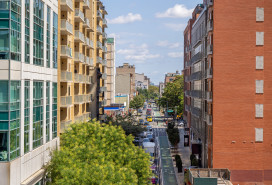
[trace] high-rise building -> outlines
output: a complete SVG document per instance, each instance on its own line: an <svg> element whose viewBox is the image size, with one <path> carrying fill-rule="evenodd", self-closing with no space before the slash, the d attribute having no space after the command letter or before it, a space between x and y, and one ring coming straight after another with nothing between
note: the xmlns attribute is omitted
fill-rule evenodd
<svg viewBox="0 0 272 185"><path fill-rule="evenodd" d="M60 29L59 36L60 40L59 45L59 51L60 55L58 63L59 63L59 70L60 108L60 122L61 127L60 131L64 132L68 125L72 123L82 121L91 118L99 118L99 111L101 112L103 97L103 91L99 88L103 85L105 77L104 72L104 67L106 64L105 58L101 56L106 52L105 45L105 28L107 24L105 18L106 11L105 11L101 1L93 0L76 1L70 0L65 0L63 1L59 1L59 11L60 17L59 21Z"/></svg>
<svg viewBox="0 0 272 185"><path fill-rule="evenodd" d="M204 0L205 7L192 26L191 47L192 56L190 60L186 62L185 82L187 83L185 94L185 108L187 116L186 119L191 122L190 127L192 152L197 154L203 167L222 168L226 168L230 170L231 174L231 182L236 185L253 184L272 184L272 162L271 155L272 127L270 126L271 118L270 113L272 101L268 96L271 92L270 83L270 65L269 60L272 56L271 51L272 47L271 40L271 14L272 2L268 0L261 1L249 0L241 0L237 6L233 6L233 2L226 0L217 1L209 0Z"/></svg>
<svg viewBox="0 0 272 185"><path fill-rule="evenodd" d="M108 106L114 103L115 103L115 39L113 38L108 38L107 41L107 77L107 104Z"/></svg>
<svg viewBox="0 0 272 185"><path fill-rule="evenodd" d="M59 113L57 104L58 100L57 72L58 64L58 1L54 0L49 1L33 0L22 0L20 1L1 1L0 40L0 109L0 171L1 177L0 184L7 185L24 184L24 185L41 183L44 172L43 167L50 159L50 151L59 147L58 124Z"/></svg>

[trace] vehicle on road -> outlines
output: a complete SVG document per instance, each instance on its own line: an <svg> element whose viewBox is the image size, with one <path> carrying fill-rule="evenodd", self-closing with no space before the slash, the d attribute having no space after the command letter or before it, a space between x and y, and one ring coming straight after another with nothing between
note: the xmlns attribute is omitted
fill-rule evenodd
<svg viewBox="0 0 272 185"><path fill-rule="evenodd" d="M139 114L140 113L143 113L142 109L138 109Z"/></svg>
<svg viewBox="0 0 272 185"><path fill-rule="evenodd" d="M144 121L141 117L139 120L139 124L142 125L144 124Z"/></svg>
<svg viewBox="0 0 272 185"><path fill-rule="evenodd" d="M146 142L150 142L150 139L148 138L144 138L142 142L145 143Z"/></svg>
<svg viewBox="0 0 272 185"><path fill-rule="evenodd" d="M149 122L145 122L144 124L144 128L145 127L149 126Z"/></svg>
<svg viewBox="0 0 272 185"><path fill-rule="evenodd" d="M148 116L147 119L148 122L152 122L152 116Z"/></svg>
<svg viewBox="0 0 272 185"><path fill-rule="evenodd" d="M153 157L154 156L155 148L155 143L151 142L144 142L143 145L143 147L146 153L147 153L151 154L149 155Z"/></svg>
<svg viewBox="0 0 272 185"><path fill-rule="evenodd" d="M147 131L152 132L152 126L148 125L149 126L146 126Z"/></svg>
<svg viewBox="0 0 272 185"><path fill-rule="evenodd" d="M146 115L149 116L151 116L152 112L152 109L147 109L146 111Z"/></svg>

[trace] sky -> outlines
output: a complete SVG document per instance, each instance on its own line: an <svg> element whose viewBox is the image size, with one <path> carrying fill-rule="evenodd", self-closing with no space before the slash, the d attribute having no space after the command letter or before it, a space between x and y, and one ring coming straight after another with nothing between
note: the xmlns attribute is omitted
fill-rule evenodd
<svg viewBox="0 0 272 185"><path fill-rule="evenodd" d="M102 0L108 13L107 17L108 23L108 27L106 31L109 37L115 37L116 49L115 66L120 66L124 63L134 64L136 69L136 73L143 73L149 77L154 84L158 85L160 81L164 81L164 77L167 72L175 72L178 70L180 73L183 68L183 32L185 28L193 10L198 3L202 3L204 0Z"/></svg>

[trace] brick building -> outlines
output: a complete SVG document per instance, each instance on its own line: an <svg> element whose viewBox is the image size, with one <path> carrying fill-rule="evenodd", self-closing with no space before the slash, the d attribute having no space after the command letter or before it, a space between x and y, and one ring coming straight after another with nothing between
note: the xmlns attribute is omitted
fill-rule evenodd
<svg viewBox="0 0 272 185"><path fill-rule="evenodd" d="M272 56L272 38L271 34L272 30L272 22L271 15L272 1L268 0L257 1L255 0L241 0L234 6L233 1L225 0L208 0L203 3L205 7L192 26L191 42L191 60L186 59L185 66L185 80L186 84L185 99L185 120L190 123L191 141L191 147L195 144L200 147L192 147L192 152L198 152L202 167L222 168L226 168L230 170L231 174L231 182L234 184L272 184L272 160L271 156L272 128L270 123L272 118L270 111L272 108L272 100L269 96L272 92L269 84L271 83L270 70L272 70L272 64L268 61Z"/></svg>
<svg viewBox="0 0 272 185"><path fill-rule="evenodd" d="M177 70L176 73L169 73L165 74L165 78L164 83L165 85L170 82L174 81L177 75L181 75L180 74Z"/></svg>

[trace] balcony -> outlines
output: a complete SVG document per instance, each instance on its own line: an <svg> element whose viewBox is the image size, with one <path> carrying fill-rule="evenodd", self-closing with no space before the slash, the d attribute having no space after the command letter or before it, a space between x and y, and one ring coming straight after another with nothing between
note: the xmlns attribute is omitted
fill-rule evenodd
<svg viewBox="0 0 272 185"><path fill-rule="evenodd" d="M102 66L107 66L107 60L103 59L102 62Z"/></svg>
<svg viewBox="0 0 272 185"><path fill-rule="evenodd" d="M82 53L76 52L75 53L74 61L77 62L82 62L83 64L84 60L84 55Z"/></svg>
<svg viewBox="0 0 272 185"><path fill-rule="evenodd" d="M213 77L213 73L212 68L210 68L206 70L206 78L212 78Z"/></svg>
<svg viewBox="0 0 272 185"><path fill-rule="evenodd" d="M74 79L75 83L83 83L84 82L83 79L83 75L81 74L75 74L75 81Z"/></svg>
<svg viewBox="0 0 272 185"><path fill-rule="evenodd" d="M83 27L91 28L90 27L90 21L86 16L84 19Z"/></svg>
<svg viewBox="0 0 272 185"><path fill-rule="evenodd" d="M98 49L102 49L103 47L102 48L102 43L99 41L97 41L97 47Z"/></svg>
<svg viewBox="0 0 272 185"><path fill-rule="evenodd" d="M211 91L207 91L206 94L206 100L209 102L211 102L213 98L212 96L212 92Z"/></svg>
<svg viewBox="0 0 272 185"><path fill-rule="evenodd" d="M85 37L85 42L87 46L87 48L93 48L93 41L91 40L87 37Z"/></svg>
<svg viewBox="0 0 272 185"><path fill-rule="evenodd" d="M83 0L83 8L91 9L90 8L90 1L88 0Z"/></svg>
<svg viewBox="0 0 272 185"><path fill-rule="evenodd" d="M200 71L193 73L190 78L192 81L195 80L201 80L202 76L202 72Z"/></svg>
<svg viewBox="0 0 272 185"><path fill-rule="evenodd" d="M102 34L103 39L107 39L107 35L104 31Z"/></svg>
<svg viewBox="0 0 272 185"><path fill-rule="evenodd" d="M213 30L213 20L209 20L207 24L207 32L209 32Z"/></svg>
<svg viewBox="0 0 272 185"><path fill-rule="evenodd" d="M74 16L75 21L80 21L84 22L84 13L79 9L75 9L75 18Z"/></svg>
<svg viewBox="0 0 272 185"><path fill-rule="evenodd" d="M72 105L72 96L62 96L61 99L61 107L67 107Z"/></svg>
<svg viewBox="0 0 272 185"><path fill-rule="evenodd" d="M196 54L191 58L190 63L190 65L195 63L196 62L200 61L202 58L202 53L200 52Z"/></svg>
<svg viewBox="0 0 272 185"><path fill-rule="evenodd" d="M191 91L189 90L185 90L185 96L190 96L191 95Z"/></svg>
<svg viewBox="0 0 272 185"><path fill-rule="evenodd" d="M72 125L72 121L70 120L63 120L65 121L61 121L60 129L61 131L59 132L64 133L67 128L68 128L71 123Z"/></svg>
<svg viewBox="0 0 272 185"><path fill-rule="evenodd" d="M191 111L193 115L197 116L195 117L200 117L201 115L201 110L199 108L193 107L192 106L192 111Z"/></svg>
<svg viewBox="0 0 272 185"><path fill-rule="evenodd" d="M213 0L208 0L208 2L207 2L209 7L212 6L213 6Z"/></svg>
<svg viewBox="0 0 272 185"><path fill-rule="evenodd" d="M212 124L212 115L210 115L206 113L204 115L204 120L207 124L211 126Z"/></svg>
<svg viewBox="0 0 272 185"><path fill-rule="evenodd" d="M75 30L75 36L74 41L77 42L85 43L85 38L83 33L78 30Z"/></svg>
<svg viewBox="0 0 272 185"><path fill-rule="evenodd" d="M100 87L99 93L100 91L100 93L105 92L107 91L107 87Z"/></svg>
<svg viewBox="0 0 272 185"><path fill-rule="evenodd" d="M97 10L97 17L98 19L102 19L102 14L100 10Z"/></svg>
<svg viewBox="0 0 272 185"><path fill-rule="evenodd" d="M74 103L77 104L81 104L85 102L85 95L75 95L74 98Z"/></svg>
<svg viewBox="0 0 272 185"><path fill-rule="evenodd" d="M92 94L88 94L89 95L86 95L85 99L87 100L85 101L89 103L92 102Z"/></svg>
<svg viewBox="0 0 272 185"><path fill-rule="evenodd" d="M90 76L86 76L85 79L86 83L91 84L92 84L92 77Z"/></svg>
<svg viewBox="0 0 272 185"><path fill-rule="evenodd" d="M67 82L72 81L72 72L62 71L61 72L61 82Z"/></svg>
<svg viewBox="0 0 272 185"><path fill-rule="evenodd" d="M105 73L102 74L102 79L105 80L107 79L107 74Z"/></svg>
<svg viewBox="0 0 272 185"><path fill-rule="evenodd" d="M80 122L87 121L89 118L89 113L83 113L82 115L76 116L74 118L75 123L76 122Z"/></svg>
<svg viewBox="0 0 272 185"><path fill-rule="evenodd" d="M103 46L103 52L106 53L107 53L107 46Z"/></svg>
<svg viewBox="0 0 272 185"><path fill-rule="evenodd" d="M209 44L207 48L207 55L212 55L213 53L213 45L211 44Z"/></svg>
<svg viewBox="0 0 272 185"><path fill-rule="evenodd" d="M66 35L72 35L73 33L73 25L66 20L64 19L62 19L61 22L61 34Z"/></svg>
<svg viewBox="0 0 272 185"><path fill-rule="evenodd" d="M100 35L102 34L102 30L101 26L97 25L97 34Z"/></svg>
<svg viewBox="0 0 272 185"><path fill-rule="evenodd" d="M61 0L60 5L62 10L67 11L73 11L73 4L72 0Z"/></svg>
<svg viewBox="0 0 272 185"><path fill-rule="evenodd" d="M105 19L103 19L103 27L107 27L107 20Z"/></svg>
<svg viewBox="0 0 272 185"><path fill-rule="evenodd" d="M61 45L61 52L60 56L64 58L72 58L72 49L65 45Z"/></svg>
<svg viewBox="0 0 272 185"><path fill-rule="evenodd" d="M194 97L198 98L202 98L202 91L198 90L192 90L191 92L191 96Z"/></svg>
<svg viewBox="0 0 272 185"><path fill-rule="evenodd" d="M101 57L97 57L96 63L98 63L102 64L102 58Z"/></svg>

